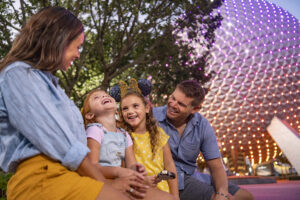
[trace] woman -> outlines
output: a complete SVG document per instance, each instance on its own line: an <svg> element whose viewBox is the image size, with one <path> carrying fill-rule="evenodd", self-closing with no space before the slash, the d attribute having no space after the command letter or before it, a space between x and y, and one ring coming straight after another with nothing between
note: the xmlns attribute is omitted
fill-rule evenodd
<svg viewBox="0 0 300 200"><path fill-rule="evenodd" d="M72 62L80 56L79 50L84 40L83 26L80 20L69 11L61 7L48 7L33 15L17 36L10 51L0 63L0 168L6 172L15 172L7 186L7 199L102 199L128 199L130 187L144 187L139 183L134 181L134 177L125 181L121 179L113 180L110 184L124 193L114 189L108 184L99 170L91 163L87 157L89 150L86 144L86 136L80 111L66 95L58 84L58 79L52 74L57 70L67 70ZM134 195L144 197L143 193L136 191Z"/></svg>

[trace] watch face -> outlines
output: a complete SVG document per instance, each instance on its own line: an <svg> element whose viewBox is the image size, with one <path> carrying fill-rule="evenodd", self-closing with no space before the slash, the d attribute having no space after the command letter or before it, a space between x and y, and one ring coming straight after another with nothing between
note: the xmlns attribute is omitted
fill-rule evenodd
<svg viewBox="0 0 300 200"><path fill-rule="evenodd" d="M159 179L164 180L174 179L176 177L175 173L167 171L168 170L164 170L160 172L157 176Z"/></svg>

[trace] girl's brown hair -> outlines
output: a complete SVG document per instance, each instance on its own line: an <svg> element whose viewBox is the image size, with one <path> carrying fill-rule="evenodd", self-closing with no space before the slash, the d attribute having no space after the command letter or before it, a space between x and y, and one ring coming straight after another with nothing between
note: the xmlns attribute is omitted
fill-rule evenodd
<svg viewBox="0 0 300 200"><path fill-rule="evenodd" d="M86 126L91 123L95 123L96 121L93 117L92 119L88 119L85 117L91 110L89 100L90 102L91 95L95 93L96 92L102 91L106 92L103 90L98 88L96 89L95 89L90 92L89 92L84 101L83 106L81 110L81 113L83 117L84 121L84 125Z"/></svg>
<svg viewBox="0 0 300 200"><path fill-rule="evenodd" d="M61 7L49 7L41 10L36 14L32 16L16 37L10 50L1 62L0 65L0 71L12 62L21 61L25 62L38 69L51 72L57 71L62 64L65 50L70 43L79 35L84 31L81 21L69 11Z"/></svg>
<svg viewBox="0 0 300 200"><path fill-rule="evenodd" d="M150 107L150 109L149 113L146 114L146 128L149 133L150 137L150 141L152 153L153 156L151 157L154 158L155 156L155 151L158 144L159 134L159 132L157 122L154 117L153 115L152 108ZM122 98L120 104L119 115L120 117L119 126L125 129L130 135L133 138L131 134L135 131L132 128L124 119L121 108L122 108L122 99L124 99L126 97L133 95L139 97L142 101L145 107L148 103L149 104L149 106L152 106L146 101L145 97L141 94L137 92L133 91L128 91Z"/></svg>

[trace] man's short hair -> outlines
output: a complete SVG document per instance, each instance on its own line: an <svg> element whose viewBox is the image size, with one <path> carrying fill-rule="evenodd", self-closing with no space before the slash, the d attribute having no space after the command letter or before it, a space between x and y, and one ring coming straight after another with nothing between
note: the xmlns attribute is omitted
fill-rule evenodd
<svg viewBox="0 0 300 200"><path fill-rule="evenodd" d="M203 101L206 93L206 90L202 87L200 83L194 80L184 80L175 87L185 94L185 96L189 98L193 98L193 100L191 103L193 107L199 106Z"/></svg>

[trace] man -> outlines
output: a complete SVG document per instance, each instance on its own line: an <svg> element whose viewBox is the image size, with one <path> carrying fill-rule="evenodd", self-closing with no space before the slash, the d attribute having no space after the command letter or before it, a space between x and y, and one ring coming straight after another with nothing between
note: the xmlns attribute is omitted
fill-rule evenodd
<svg viewBox="0 0 300 200"><path fill-rule="evenodd" d="M177 85L176 89L170 96L166 106L153 108L153 112L160 125L170 137L169 143L177 170L178 176L178 183L180 195L180 199L192 200L207 199L231 199L231 196L228 191L228 183L226 175L219 151L215 134L207 119L198 113L205 96L205 91L197 81L187 80ZM207 165L210 170L214 186L203 182L192 176L196 168L196 160L200 152L202 152ZM236 186L235 186L231 193L236 199L253 199L252 195L247 191Z"/></svg>

